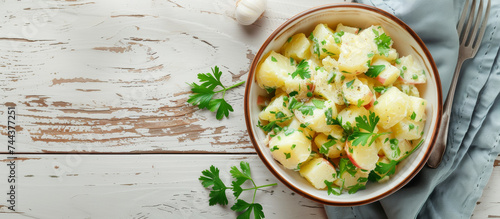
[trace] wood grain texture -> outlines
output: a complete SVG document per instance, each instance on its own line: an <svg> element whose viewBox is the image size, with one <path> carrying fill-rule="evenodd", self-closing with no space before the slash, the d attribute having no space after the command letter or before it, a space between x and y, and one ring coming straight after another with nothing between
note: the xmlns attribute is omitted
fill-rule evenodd
<svg viewBox="0 0 500 219"><path fill-rule="evenodd" d="M0 106L16 106L16 153L33 153L26 155L18 154L19 185L18 198L20 213L10 213L0 201L0 218L21 218L232 218L236 215L227 208L207 206L208 193L196 180L202 170L214 163L227 173L229 167L244 159L251 162L254 174L260 182L277 181L258 159L248 138L243 115L243 86L230 91L225 97L235 110L227 120L217 121L213 113L188 105L186 101L190 93L187 83L196 81L196 73L211 71L210 67L218 65L224 73L222 79L226 85L246 79L248 68L257 50L271 32L292 15L311 7L336 2L331 0L293 1L269 0L267 10L261 19L251 26L241 26L236 23L233 10L236 0L205 1L201 0L109 0L23 1L5 0L0 3ZM322 206L295 194L281 184L258 194L257 200L263 204L267 218L326 218ZM475 210L473 218L500 217L498 196L500 179L500 159L496 160L493 174ZM0 141L6 142L7 107L0 109ZM0 173L5 173L7 147L0 147ZM6 194L6 179L0 179L0 194ZM141 153L169 153L165 155L138 155ZM93 153L108 153L105 155L85 155Z"/></svg>
<svg viewBox="0 0 500 219"><path fill-rule="evenodd" d="M230 167L243 160L250 163L257 185L277 182L278 186L267 188L257 193L256 201L263 205L267 218L326 218L322 205L309 200L295 193L279 182L266 168L256 155L92 155L69 154L61 155L20 155L17 160L17 187L18 213L13 213L4 206L0 206L0 215L17 216L21 218L183 218L234 218L235 214L226 207L208 206L208 190L204 189L197 179L203 170L213 165L220 169L221 177L226 183L231 181L229 173ZM494 172L471 218L483 218L499 216L500 212L497 193L500 180L500 167L495 167ZM8 172L5 163L9 161L6 155L0 155L0 172ZM8 187L6 180L0 180L0 194L6 194ZM247 200L252 197L242 196ZM230 199L230 205L235 202Z"/></svg>
<svg viewBox="0 0 500 219"><path fill-rule="evenodd" d="M243 85L226 94L226 98L236 111L222 122L216 121L213 113L200 110L186 103L190 90L187 82L197 81L196 74L202 72L209 72L211 67L218 65L224 73L222 79L224 83L229 84L244 80L251 61L262 43L273 30L293 14L314 6L333 2L325 0L306 2L269 1L267 11L258 22L250 26L238 25L234 17L235 0L216 1L209 4L202 0L96 1L6 1L0 10L3 17L0 21L0 87L2 104L16 105L18 113L18 152L34 153L86 152L127 153L211 152L254 152L248 138L243 115ZM7 124L3 113L0 117L0 124ZM5 133L5 126L0 126L0 132Z"/></svg>
<svg viewBox="0 0 500 219"><path fill-rule="evenodd" d="M278 181L266 168L256 155L65 155L29 155L17 163L18 179L18 213L13 213L4 206L0 206L0 218L21 215L27 218L235 218L236 214L228 208L234 203L231 193L227 192L230 202L228 207L208 206L209 190L205 189L197 179L201 175L201 171L214 165L220 169L221 179L230 185L231 177L229 173L230 167L243 160L249 162L257 184L262 185L277 182L278 186L266 188L257 192L256 201L262 204L266 218L326 218L323 206L296 194ZM7 194L7 181L2 179L0 183L0 194ZM5 156L1 155L0 172L7 171ZM248 201L252 200L252 195L243 193L242 198Z"/></svg>

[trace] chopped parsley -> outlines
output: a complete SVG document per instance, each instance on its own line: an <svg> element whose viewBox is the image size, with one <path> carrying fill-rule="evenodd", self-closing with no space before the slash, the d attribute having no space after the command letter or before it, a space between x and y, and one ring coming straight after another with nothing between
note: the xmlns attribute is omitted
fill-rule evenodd
<svg viewBox="0 0 500 219"><path fill-rule="evenodd" d="M330 147L331 147L337 143L335 138L329 135L328 138L329 141L328 141L321 145L321 148L320 146L319 151L321 154L325 154L325 155L329 153L329 151Z"/></svg>
<svg viewBox="0 0 500 219"><path fill-rule="evenodd" d="M405 152L404 156L397 160L392 160L388 163L379 162L376 164L376 168L370 172L368 179L373 182L379 181L381 179L385 176L390 176L394 174L396 169L397 164L398 164L409 156L415 151L423 144L424 140L423 139L410 151Z"/></svg>
<svg viewBox="0 0 500 219"><path fill-rule="evenodd" d="M334 37L335 43L340 44L341 42L341 38L344 34L344 31L342 31L334 33Z"/></svg>
<svg viewBox="0 0 500 219"><path fill-rule="evenodd" d="M375 78L385 69L385 65L370 65L368 71L364 74L369 77Z"/></svg>
<svg viewBox="0 0 500 219"><path fill-rule="evenodd" d="M327 83L329 84L334 82L336 75L335 73L331 72L330 71L329 76L327 81L329 81Z"/></svg>
<svg viewBox="0 0 500 219"><path fill-rule="evenodd" d="M311 77L309 69L309 64L304 58L297 66L297 67L296 71L291 74L292 78L295 78L297 75L301 77L299 78L306 79L304 78L309 78Z"/></svg>
<svg viewBox="0 0 500 219"><path fill-rule="evenodd" d="M386 91L387 91L388 88L383 86L379 86L372 88L377 92L382 94Z"/></svg>
<svg viewBox="0 0 500 219"><path fill-rule="evenodd" d="M353 132L348 138L349 141L352 141L352 145L355 146L359 145L366 146L371 136L371 140L368 145L369 147L375 140L375 139L382 135L389 134L389 132L381 133L374 133L375 128L380 118L370 111L370 115L367 119L366 115L356 117L355 120L357 122L355 130ZM361 130L365 130L366 131L361 131Z"/></svg>
<svg viewBox="0 0 500 219"><path fill-rule="evenodd" d="M291 158L291 153L285 153L284 151L285 158L287 159Z"/></svg>
<svg viewBox="0 0 500 219"><path fill-rule="evenodd" d="M351 88L352 90L352 86L355 80L355 79L352 80L346 83L346 86L347 88Z"/></svg>
<svg viewBox="0 0 500 219"><path fill-rule="evenodd" d="M364 100L358 99L357 106L357 107L361 107L364 102Z"/></svg>
<svg viewBox="0 0 500 219"><path fill-rule="evenodd" d="M312 102L315 107L319 109L323 109L325 106L325 101L320 100L316 99L312 99Z"/></svg>
<svg viewBox="0 0 500 219"><path fill-rule="evenodd" d="M410 120L415 120L416 118L416 114L417 113L413 112L410 117L412 119Z"/></svg>
<svg viewBox="0 0 500 219"><path fill-rule="evenodd" d="M399 140L397 139L390 139L389 141L391 150L393 151L392 157L399 157L401 152L401 151L398 145L399 145Z"/></svg>
<svg viewBox="0 0 500 219"><path fill-rule="evenodd" d="M313 42L313 53L316 54L317 54L319 60L320 58L320 46L317 39L313 34L312 32L309 37Z"/></svg>
<svg viewBox="0 0 500 219"><path fill-rule="evenodd" d="M415 128L414 124L409 124L409 131L410 131Z"/></svg>
<svg viewBox="0 0 500 219"><path fill-rule="evenodd" d="M392 42L392 41L391 37L390 37L384 33L381 35L379 35L379 33L377 30L373 29L374 34L375 32L375 36L374 40L377 46L377 47L379 54L386 56L386 57L389 56L390 47Z"/></svg>

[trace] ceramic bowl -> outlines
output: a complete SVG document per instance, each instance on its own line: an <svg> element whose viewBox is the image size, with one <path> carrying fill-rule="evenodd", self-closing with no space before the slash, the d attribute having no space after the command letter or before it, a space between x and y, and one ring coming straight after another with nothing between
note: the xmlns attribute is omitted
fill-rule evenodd
<svg viewBox="0 0 500 219"><path fill-rule="evenodd" d="M391 14L375 7L353 3L351 4L338 4L326 5L309 9L294 16L277 28L267 39L257 53L251 65L245 91L244 105L247 129L251 140L260 158L273 174L284 184L294 191L310 199L324 204L340 206L351 206L367 204L376 201L393 193L409 182L422 168L428 159L437 135L442 111L442 97L440 80L436 66L430 53L423 42L412 29L402 21ZM361 190L354 194L345 193L339 196L328 195L326 190L317 190L296 171L286 169L273 158L267 145L264 144L266 136L264 132L257 126L260 109L256 102L259 95L266 95L265 91L258 86L255 78L257 65L264 55L271 50L278 51L288 38L296 33L304 33L309 34L318 23L325 23L334 28L339 23L353 27L366 28L372 25L381 25L394 41L393 47L398 51L401 56L411 54L420 62L426 71L427 83L419 87L421 96L428 101L427 110L427 118L423 135L424 143L418 150L398 165L396 173L386 183L369 183L365 190Z"/></svg>

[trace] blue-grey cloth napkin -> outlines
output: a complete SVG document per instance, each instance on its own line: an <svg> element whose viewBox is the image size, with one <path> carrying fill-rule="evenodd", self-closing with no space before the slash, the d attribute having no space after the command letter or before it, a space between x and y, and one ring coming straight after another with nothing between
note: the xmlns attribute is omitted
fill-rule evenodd
<svg viewBox="0 0 500 219"><path fill-rule="evenodd" d="M470 218L484 187L487 183L493 170L493 162L500 152L500 72L498 59L500 42L500 17L500 1L492 0L488 25L480 48L475 58L465 62L458 83L452 110L447 148L439 168L435 169L424 167L420 173L403 188L391 195L377 202L363 206L351 207L339 207L325 206L326 211L329 218L462 218ZM443 90L444 100L448 92L457 60L459 44L456 26L465 0L405 0L359 0L360 3L372 5L392 13L410 26L423 40L433 56L440 74Z"/></svg>

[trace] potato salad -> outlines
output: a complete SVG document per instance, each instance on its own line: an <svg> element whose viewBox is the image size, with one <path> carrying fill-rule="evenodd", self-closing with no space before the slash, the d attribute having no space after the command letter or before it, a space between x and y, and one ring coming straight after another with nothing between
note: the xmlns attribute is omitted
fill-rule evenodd
<svg viewBox="0 0 500 219"><path fill-rule="evenodd" d="M296 171L317 189L326 189L329 194L339 195L345 192L351 194L365 188L367 182L385 183L397 170L398 164L406 158L422 144L426 115L427 101L420 97L418 86L427 82L426 72L418 60L410 55L402 55L392 47L393 41L381 26L374 25L364 29L339 24L335 27L330 27L326 24L318 24L310 34L298 33L290 37L278 51L271 51L261 59L256 72L256 80L260 87L266 90L268 95L259 96L257 103L262 109L259 115L258 125L268 136L266 142L273 157L285 168Z"/></svg>

